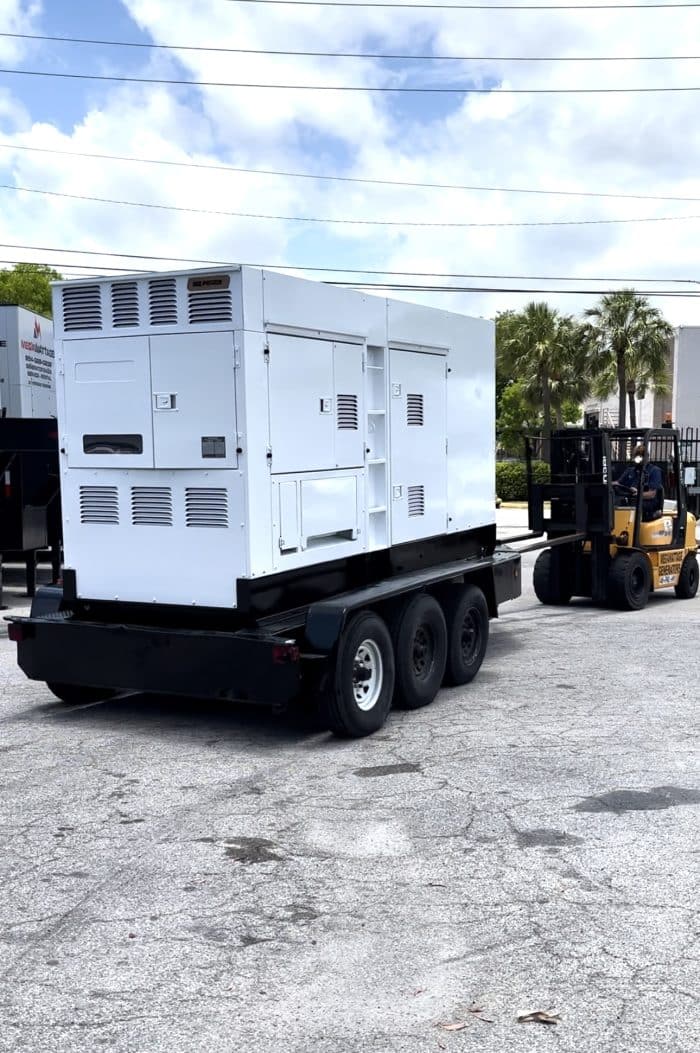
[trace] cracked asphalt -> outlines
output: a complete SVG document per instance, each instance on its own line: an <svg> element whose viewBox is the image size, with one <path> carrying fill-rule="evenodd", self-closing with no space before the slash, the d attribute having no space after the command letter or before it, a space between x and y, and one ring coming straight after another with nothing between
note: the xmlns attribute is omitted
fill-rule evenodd
<svg viewBox="0 0 700 1053"><path fill-rule="evenodd" d="M366 740L340 743L297 716L272 716L269 711L140 698L73 711L55 703L42 685L26 681L15 665L14 646L0 634L0 820L2 827L0 919L0 1051L115 1051L186 1053L249 1050L326 1053L454 1051L604 1053L695 1053L700 1043L697 925L699 837L696 698L700 676L700 602L659 595L639 614L603 612L580 600L567 609L540 608L529 587L534 556L527 556L524 597L502 609L481 674L469 688L445 691L424 711L394 714L384 731ZM517 1016L541 1009L560 1017L556 1024L518 1023Z"/></svg>

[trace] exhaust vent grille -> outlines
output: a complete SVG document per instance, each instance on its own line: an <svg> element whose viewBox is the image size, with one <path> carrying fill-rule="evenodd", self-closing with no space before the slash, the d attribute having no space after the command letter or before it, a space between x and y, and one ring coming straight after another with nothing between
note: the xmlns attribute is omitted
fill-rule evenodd
<svg viewBox="0 0 700 1053"><path fill-rule="evenodd" d="M132 525L142 525L172 526L173 520L171 488L165 487L133 487L131 491L131 503Z"/></svg>
<svg viewBox="0 0 700 1053"><path fill-rule="evenodd" d="M62 291L63 321L63 327L65 331L76 331L98 329L102 328L101 294L99 285L77 285L73 287L64 287Z"/></svg>
<svg viewBox="0 0 700 1053"><path fill-rule="evenodd" d="M230 321L232 317L232 303L230 290L217 289L209 291L202 290L190 291L188 296L189 324L195 324L222 321Z"/></svg>
<svg viewBox="0 0 700 1053"><path fill-rule="evenodd" d="M408 507L408 516L411 517L423 516L425 513L425 494L423 485L417 485L407 487Z"/></svg>
<svg viewBox="0 0 700 1053"><path fill-rule="evenodd" d="M407 394L407 424L410 426L423 426L424 422L424 417L423 394Z"/></svg>
<svg viewBox="0 0 700 1053"><path fill-rule="evenodd" d="M227 493L226 488L186 488L185 495L186 527L228 528L228 516Z"/></svg>
<svg viewBox="0 0 700 1053"><path fill-rule="evenodd" d="M135 281L113 283L111 287L112 303L112 324L114 328L137 326L139 321L138 287Z"/></svg>
<svg viewBox="0 0 700 1053"><path fill-rule="evenodd" d="M337 397L337 428L340 430L358 430L359 426L358 405L358 397L354 394L339 394Z"/></svg>
<svg viewBox="0 0 700 1053"><path fill-rule="evenodd" d="M119 524L119 507L118 490L116 486L80 486L80 519L82 524Z"/></svg>
<svg viewBox="0 0 700 1053"><path fill-rule="evenodd" d="M177 297L176 280L173 276L169 278L153 279L149 282L149 301L150 325L168 325L177 323Z"/></svg>

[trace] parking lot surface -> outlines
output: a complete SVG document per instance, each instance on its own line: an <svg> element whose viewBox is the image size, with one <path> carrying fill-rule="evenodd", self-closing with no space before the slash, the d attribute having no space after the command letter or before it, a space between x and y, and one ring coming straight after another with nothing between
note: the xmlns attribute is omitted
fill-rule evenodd
<svg viewBox="0 0 700 1053"><path fill-rule="evenodd" d="M16 668L13 644L0 634L0 791L2 836L0 918L0 1050L117 1050L132 1053L259 1050L325 1053L449 1051L607 1053L690 1053L699 1047L697 942L698 802L696 702L700 677L700 603L659 594L643 612L619 614L576 601L568 608L542 608L530 590L533 555L524 558L524 596L501 611L481 674L469 687L445 691L424 711L393 714L385 729L367 740L339 742L299 715L142 697L80 709L64 707ZM551 1013L556 1023L517 1022L534 1010Z"/></svg>

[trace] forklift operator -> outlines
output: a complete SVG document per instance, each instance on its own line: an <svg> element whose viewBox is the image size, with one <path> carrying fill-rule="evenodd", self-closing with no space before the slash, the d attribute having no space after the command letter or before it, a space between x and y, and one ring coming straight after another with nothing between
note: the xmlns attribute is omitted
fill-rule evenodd
<svg viewBox="0 0 700 1053"><path fill-rule="evenodd" d="M647 520L653 518L659 510L658 505L658 496L663 487L663 478L661 470L658 466L652 463L646 463L641 471L641 475L643 490L643 518ZM646 452L644 444L638 444L635 448L633 455L634 463L624 470L619 479L613 482L613 486L625 488L636 496L640 473L640 468Z"/></svg>

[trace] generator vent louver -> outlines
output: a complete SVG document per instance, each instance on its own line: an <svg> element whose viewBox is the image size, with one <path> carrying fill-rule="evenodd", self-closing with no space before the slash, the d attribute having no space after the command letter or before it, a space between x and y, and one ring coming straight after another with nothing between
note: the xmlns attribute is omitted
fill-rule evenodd
<svg viewBox="0 0 700 1053"><path fill-rule="evenodd" d="M410 426L423 426L424 422L423 394L407 394L407 424Z"/></svg>
<svg viewBox="0 0 700 1053"><path fill-rule="evenodd" d="M116 486L80 486L80 519L82 524L119 524L119 507L118 490Z"/></svg>
<svg viewBox="0 0 700 1053"><path fill-rule="evenodd" d="M189 324L195 324L213 322L232 321L232 302L230 290L214 289L212 290L195 290L188 293Z"/></svg>
<svg viewBox="0 0 700 1053"><path fill-rule="evenodd" d="M358 397L354 394L339 394L337 397L337 426L338 430L358 430L359 426L358 403Z"/></svg>
<svg viewBox="0 0 700 1053"><path fill-rule="evenodd" d="M175 276L170 278L153 279L148 282L149 299L149 313L151 325L168 325L177 323L177 293Z"/></svg>
<svg viewBox="0 0 700 1053"><path fill-rule="evenodd" d="M113 328L136 326L139 324L139 314L138 287L135 281L112 283L111 290L112 324Z"/></svg>
<svg viewBox="0 0 700 1053"><path fill-rule="evenodd" d="M185 489L185 515L187 527L228 528L228 515L227 492L225 488L197 488L193 487Z"/></svg>
<svg viewBox="0 0 700 1053"><path fill-rule="evenodd" d="M173 526L172 492L169 487L131 487L131 504L132 524L136 526L140 525Z"/></svg>
<svg viewBox="0 0 700 1053"><path fill-rule="evenodd" d="M425 513L425 494L423 485L416 485L407 487L408 507L408 516L411 517L423 516Z"/></svg>
<svg viewBox="0 0 700 1053"><path fill-rule="evenodd" d="M62 291L63 325L64 332L74 331L102 329L101 292L99 285L76 285L72 287L64 287Z"/></svg>

